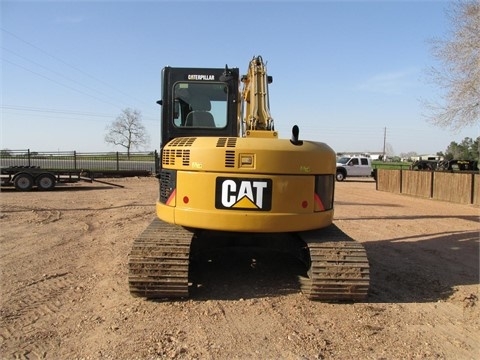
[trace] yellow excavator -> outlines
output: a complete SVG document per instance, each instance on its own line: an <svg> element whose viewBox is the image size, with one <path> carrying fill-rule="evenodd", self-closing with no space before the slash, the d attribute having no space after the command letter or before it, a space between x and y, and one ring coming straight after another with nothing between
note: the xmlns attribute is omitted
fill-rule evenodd
<svg viewBox="0 0 480 360"><path fill-rule="evenodd" d="M255 56L249 63L247 75L240 77L238 68L183 68L165 67L162 71L162 97L158 102L162 107L161 138L161 164L159 174L159 197L156 203L156 218L134 241L128 260L130 293L147 298L180 298L189 296L189 268L197 248L209 243L221 246L244 241L257 246L272 244L295 255L305 263L307 276L300 278L300 289L309 299L327 301L360 301L366 298L369 286L369 266L366 252L362 245L349 237L333 224L336 153L325 143L299 139L299 127L293 125L291 139L280 139L270 112L268 86L272 81L261 56Z"/></svg>

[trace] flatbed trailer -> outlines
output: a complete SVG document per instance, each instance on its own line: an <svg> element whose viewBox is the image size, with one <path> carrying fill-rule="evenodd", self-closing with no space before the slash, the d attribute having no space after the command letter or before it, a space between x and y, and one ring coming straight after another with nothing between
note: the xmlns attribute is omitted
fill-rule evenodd
<svg viewBox="0 0 480 360"><path fill-rule="evenodd" d="M10 166L8 167L0 167L0 174L1 186L14 186L17 191L31 191L34 187L42 191L46 191L53 190L58 183L73 183L83 181L94 182L93 178L88 170L68 169L46 169L35 166Z"/></svg>

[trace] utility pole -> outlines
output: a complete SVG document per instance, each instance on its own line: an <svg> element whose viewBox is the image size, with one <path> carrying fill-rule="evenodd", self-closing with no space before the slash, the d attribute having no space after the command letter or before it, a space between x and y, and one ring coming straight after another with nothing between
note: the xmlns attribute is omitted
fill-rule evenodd
<svg viewBox="0 0 480 360"><path fill-rule="evenodd" d="M384 129L384 135L383 150L383 159L384 163L386 159L385 155L386 157L385 151L386 153L386 126Z"/></svg>

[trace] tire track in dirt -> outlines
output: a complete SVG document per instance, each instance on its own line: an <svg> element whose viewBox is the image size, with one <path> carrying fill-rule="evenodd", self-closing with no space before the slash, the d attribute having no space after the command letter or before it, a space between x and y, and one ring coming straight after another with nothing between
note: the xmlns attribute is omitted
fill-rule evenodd
<svg viewBox="0 0 480 360"><path fill-rule="evenodd" d="M49 349L54 346L57 331L53 328L47 331L43 330L45 323L55 323L59 319L54 319L59 312L64 312L67 299L66 294L74 288L74 278L68 273L45 274L41 277L22 286L12 293L6 294L3 300L0 335L2 352L5 356L17 358L28 358L33 355L38 358L47 358ZM15 344L15 348L4 349L5 342Z"/></svg>
<svg viewBox="0 0 480 360"><path fill-rule="evenodd" d="M283 318L271 316L269 303L287 294L302 297L297 279L298 275L307 270L293 256L263 249L232 247L207 251L198 256L194 272L195 277L199 282L200 288L192 290L191 294L195 307L191 316L197 319L199 324L194 330L196 334L196 344L201 338L202 348L197 350L202 357L215 358L222 353L236 354L236 349L243 347L243 357L252 358L263 358L262 354L282 353L284 358L298 358L295 345L296 333ZM290 340L283 336L284 331L290 333ZM249 349L245 349L244 343L249 343Z"/></svg>
<svg viewBox="0 0 480 360"><path fill-rule="evenodd" d="M480 352L480 345L478 341L478 336L474 334L480 330L479 319L473 320L469 320L465 313L468 309L460 305L444 302L433 303L425 304L423 311L415 316L407 314L403 320L408 325L405 327L406 335L422 339L425 345L430 345L431 349L436 349L436 353L430 353L425 355L448 358L448 354L455 354L457 359L477 359Z"/></svg>
<svg viewBox="0 0 480 360"><path fill-rule="evenodd" d="M275 352L282 353L287 348L286 354L288 358L295 359L301 358L310 359L320 359L324 358L330 354L330 346L331 342L325 336L321 328L321 324L313 322L311 317L307 319L303 314L305 307L310 308L317 306L317 303L306 298L303 293L292 295L296 298L295 305L285 307L284 301L281 298L276 301L265 301L260 304L264 307L264 312L270 315L280 327L274 327L277 338L278 347Z"/></svg>
<svg viewBox="0 0 480 360"><path fill-rule="evenodd" d="M203 303L197 302L193 316L199 320L195 330L196 337L201 339L203 344L201 357L217 358L223 353L235 354L236 349L242 348L243 357L255 359L262 358L263 353L282 353L287 360L287 351L280 335L285 329L285 323L278 322L276 318L272 318L266 310L268 306L262 304L268 300L262 298L256 299L237 300L227 303L216 300L208 300ZM245 348L245 343L249 344L248 349ZM244 311L238 309L246 309Z"/></svg>

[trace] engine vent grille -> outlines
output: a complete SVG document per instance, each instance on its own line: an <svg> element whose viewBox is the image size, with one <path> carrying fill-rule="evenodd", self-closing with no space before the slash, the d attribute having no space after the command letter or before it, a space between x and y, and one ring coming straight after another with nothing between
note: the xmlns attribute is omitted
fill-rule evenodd
<svg viewBox="0 0 480 360"><path fill-rule="evenodd" d="M190 149L181 149L185 147L190 147L194 142L197 139L193 137L191 138L178 138L174 139L168 144L168 148L164 148L162 155L162 165L170 165L172 166L176 164L176 159L180 159L182 167L183 166L189 167L190 163Z"/></svg>
<svg viewBox="0 0 480 360"><path fill-rule="evenodd" d="M231 150L226 150L225 153L225 167L230 168L236 167L235 166L235 160L236 154L235 156L235 151Z"/></svg>
<svg viewBox="0 0 480 360"><path fill-rule="evenodd" d="M172 140L169 144L169 146L182 147L191 146L194 142L197 139L194 137L183 137L179 138L176 138Z"/></svg>
<svg viewBox="0 0 480 360"><path fill-rule="evenodd" d="M217 142L216 147L236 147L237 138L233 137L228 138L222 137L223 138L219 138Z"/></svg>
<svg viewBox="0 0 480 360"><path fill-rule="evenodd" d="M237 139L236 137L223 137L218 139L216 146L217 147L235 148L236 147ZM228 168L234 168L235 166L235 161L236 155L235 150L226 150L225 153L225 167Z"/></svg>
<svg viewBox="0 0 480 360"><path fill-rule="evenodd" d="M165 165L172 165L172 166L176 164L176 158L180 158L182 166L189 166L190 164L190 150L188 149L164 149L163 151L162 160L162 164Z"/></svg>
<svg viewBox="0 0 480 360"><path fill-rule="evenodd" d="M160 202L165 203L166 203L176 186L176 173L175 171L163 169L160 173Z"/></svg>

